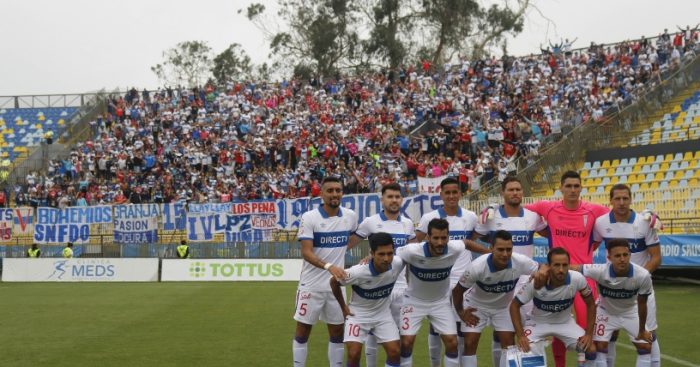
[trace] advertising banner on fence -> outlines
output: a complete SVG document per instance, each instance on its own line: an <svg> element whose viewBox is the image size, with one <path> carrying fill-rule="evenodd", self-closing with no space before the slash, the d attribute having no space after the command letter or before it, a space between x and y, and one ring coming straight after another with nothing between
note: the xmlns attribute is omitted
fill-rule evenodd
<svg viewBox="0 0 700 367"><path fill-rule="evenodd" d="M130 204L128 205L120 205L114 206L114 242L122 244L133 244L154 243L158 241L158 218L161 212L159 204Z"/></svg>
<svg viewBox="0 0 700 367"><path fill-rule="evenodd" d="M228 215L226 234L226 242L246 242L269 241L272 237L272 231L277 228L278 217L277 212L278 207L274 201L262 201L258 202L233 203L231 207L231 211Z"/></svg>
<svg viewBox="0 0 700 367"><path fill-rule="evenodd" d="M299 281L302 264L302 259L203 259L199 260L193 259L162 259L161 281Z"/></svg>
<svg viewBox="0 0 700 367"><path fill-rule="evenodd" d="M439 194L440 190L440 182L448 176L442 175L444 176L435 177L431 178L427 177L418 177L418 192L426 194Z"/></svg>
<svg viewBox="0 0 700 367"><path fill-rule="evenodd" d="M112 223L112 206L92 206L90 207L69 207L61 209L43 207L37 208L37 222L34 229L34 241L41 244L52 243L62 244L68 242L72 242L75 244L85 244L89 242L91 224Z"/></svg>
<svg viewBox="0 0 700 367"><path fill-rule="evenodd" d="M2 281L7 282L151 282L158 281L158 258L141 258L137 259L127 258L100 258L78 259L46 258L29 259L25 258L4 258L3 263Z"/></svg>
<svg viewBox="0 0 700 367"><path fill-rule="evenodd" d="M659 238L661 243L660 247L661 251L662 261L661 267L681 267L688 266L695 267L700 266L700 235L660 235ZM539 237L535 239L534 259L541 263L546 263L546 257L549 250L546 238ZM604 246L599 247L594 255L594 263L606 263L606 251Z"/></svg>

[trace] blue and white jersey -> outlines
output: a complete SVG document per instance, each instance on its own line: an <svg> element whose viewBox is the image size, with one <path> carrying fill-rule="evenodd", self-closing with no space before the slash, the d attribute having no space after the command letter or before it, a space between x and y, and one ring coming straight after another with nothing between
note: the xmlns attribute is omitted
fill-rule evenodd
<svg viewBox="0 0 700 367"><path fill-rule="evenodd" d="M426 213L422 217L416 230L427 234L428 225L431 220L437 218L446 219L449 224L449 240L458 240L471 239L474 230L477 224L477 215L473 212L459 207L456 216L448 216L445 212L443 208ZM454 266L450 282L450 290L456 285L460 277L464 272L471 261L471 251L464 251Z"/></svg>
<svg viewBox="0 0 700 367"><path fill-rule="evenodd" d="M479 309L483 309L498 310L507 308L511 302L517 283L522 275L530 275L538 269L539 265L538 263L524 255L513 253L511 259L505 269L497 270L493 263L493 255L489 254L478 258L474 260L460 279L460 285L468 290L466 296L470 305Z"/></svg>
<svg viewBox="0 0 700 367"><path fill-rule="evenodd" d="M575 296L577 292L581 291L582 295L586 296L592 293L585 278L581 273L573 271L569 271L564 285L554 288L547 285L539 289L535 289L532 281L528 282L518 293L515 297L515 301L519 302L522 306L532 300L533 302L532 318L536 323L555 324L565 323L572 318L571 311Z"/></svg>
<svg viewBox="0 0 700 367"><path fill-rule="evenodd" d="M411 243L397 250L397 255L408 265L408 287L405 292L405 296L411 296L424 301L434 301L443 300L447 295L450 289L450 282L451 274L458 259L462 259L463 253L468 253L462 240L453 240L448 242L443 255L436 257L431 256L427 242L417 243ZM471 259L467 257L467 266Z"/></svg>
<svg viewBox="0 0 700 367"><path fill-rule="evenodd" d="M337 216L329 216L321 206L317 209L305 212L302 216L298 234L298 240L312 240L314 254L324 261L344 269L345 254L349 237L357 229L357 216L354 211L341 207ZM330 291L329 272L304 261L302 267L299 285L299 290Z"/></svg>
<svg viewBox="0 0 700 367"><path fill-rule="evenodd" d="M533 258L533 241L535 233L546 228L547 224L542 219L539 215L525 208L521 208L519 215L514 217L508 217L503 206L500 206L496 212L494 218L489 220L484 224L477 224L475 231L483 236L489 236L490 241L497 230L504 230L511 233L514 247L512 252L524 255L530 258Z"/></svg>
<svg viewBox="0 0 700 367"><path fill-rule="evenodd" d="M346 270L348 277L340 282L341 285L351 285L352 290L352 294L349 306L355 318L359 322L372 322L386 320L392 318L390 309L391 299L390 295L395 285L397 277L403 272L404 266L404 262L398 257L394 257L390 269L382 273L377 273L371 260L366 264L356 265Z"/></svg>
<svg viewBox="0 0 700 367"><path fill-rule="evenodd" d="M393 240L395 249L405 246L408 242L416 237L414 227L412 220L404 216L399 215L398 220L388 220L383 211L379 213L366 218L362 222L358 227L354 234L364 239L375 233L381 232L385 232L390 234ZM405 275L402 273L399 277L396 282L395 288L406 288L407 284Z"/></svg>
<svg viewBox="0 0 700 367"><path fill-rule="evenodd" d="M637 295L650 295L653 289L651 276L649 272L641 266L631 263L628 272L625 276L617 276L611 264L591 264L583 265L582 270L582 274L596 281L599 293L599 306L603 308L612 315L621 316L637 314Z"/></svg>
<svg viewBox="0 0 700 367"><path fill-rule="evenodd" d="M596 219L593 234L594 241L604 243L611 239L619 238L623 238L627 240L629 244L631 252L631 262L638 265L643 266L649 261L650 257L647 248L655 246L659 246L660 242L656 230L649 227L648 222L632 210L630 218L627 222L617 222L612 211L606 215L601 216Z"/></svg>

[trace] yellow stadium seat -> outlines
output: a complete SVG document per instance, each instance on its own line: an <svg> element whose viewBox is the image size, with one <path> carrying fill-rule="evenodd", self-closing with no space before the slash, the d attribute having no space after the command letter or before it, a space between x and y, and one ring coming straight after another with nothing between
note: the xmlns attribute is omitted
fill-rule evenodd
<svg viewBox="0 0 700 367"><path fill-rule="evenodd" d="M650 190L654 190L658 189L659 185L660 184L656 181L654 181L650 183L649 188Z"/></svg>
<svg viewBox="0 0 700 367"><path fill-rule="evenodd" d="M674 188L678 187L678 180L670 180L669 183L669 188L673 189Z"/></svg>
<svg viewBox="0 0 700 367"><path fill-rule="evenodd" d="M673 154L666 154L664 157L664 162L669 162L673 160Z"/></svg>
<svg viewBox="0 0 700 367"><path fill-rule="evenodd" d="M610 166L610 161L608 160L604 160L602 163L601 168L609 168Z"/></svg>
<svg viewBox="0 0 700 367"><path fill-rule="evenodd" d="M654 180L656 181L660 181L664 179L664 174L661 172L657 172L655 175Z"/></svg>
<svg viewBox="0 0 700 367"><path fill-rule="evenodd" d="M616 159L612 161L611 166L611 167L615 168L619 166L620 164L620 160L618 159Z"/></svg>
<svg viewBox="0 0 700 367"><path fill-rule="evenodd" d="M689 180L689 186L692 187L697 187L699 183L699 182L698 178L693 178Z"/></svg>
<svg viewBox="0 0 700 367"><path fill-rule="evenodd" d="M683 157L683 160L686 161L691 161L693 158L693 153L691 152L686 152Z"/></svg>
<svg viewBox="0 0 700 367"><path fill-rule="evenodd" d="M679 170L677 171L676 172L674 178L675 179L679 180L684 178L685 176L685 171Z"/></svg>
<svg viewBox="0 0 700 367"><path fill-rule="evenodd" d="M649 183L643 182L642 182L639 187L639 190L648 190L650 188L648 184Z"/></svg>
<svg viewBox="0 0 700 367"><path fill-rule="evenodd" d="M38 115L38 120L41 121L45 121L45 119L46 119L44 115L40 115L39 117Z"/></svg>
<svg viewBox="0 0 700 367"><path fill-rule="evenodd" d="M669 163L667 162L665 162L660 165L660 170L661 172L665 172L669 170Z"/></svg>
<svg viewBox="0 0 700 367"><path fill-rule="evenodd" d="M646 157L640 157L637 162L637 165L642 165L646 164Z"/></svg>
<svg viewBox="0 0 700 367"><path fill-rule="evenodd" d="M584 179L588 177L588 170L582 170L580 173L581 178Z"/></svg>

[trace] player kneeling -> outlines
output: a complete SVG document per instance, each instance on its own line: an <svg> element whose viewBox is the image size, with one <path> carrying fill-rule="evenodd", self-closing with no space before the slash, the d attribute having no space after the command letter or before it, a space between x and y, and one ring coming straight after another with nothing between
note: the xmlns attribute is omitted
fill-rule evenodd
<svg viewBox="0 0 700 367"><path fill-rule="evenodd" d="M345 324L344 340L347 352L347 367L360 366L362 347L370 332L377 338L377 342L382 344L387 354L386 366L396 367L400 365L400 354L399 331L390 310L391 298L390 296L395 283L404 268L404 262L399 258L394 256L394 246L392 237L388 233L380 232L370 236L369 241L371 257L367 264L356 265L346 270L348 277L340 280L331 277L331 289L343 312L346 319ZM345 285L352 285L352 296L349 304L345 303L341 289Z"/></svg>
<svg viewBox="0 0 700 367"><path fill-rule="evenodd" d="M650 273L640 266L630 263L631 253L627 239L613 239L606 242L609 264L594 264L581 266L581 272L586 276L596 281L600 297L597 309L597 322L595 328L594 339L598 355L596 366L606 367L608 364L606 360L608 344L614 331L622 329L626 330L637 349L638 354L636 363L636 367L646 367L651 366L651 343L653 339L652 334L646 330L647 314L647 299L652 292L652 281Z"/></svg>
<svg viewBox="0 0 700 367"><path fill-rule="evenodd" d="M591 290L585 278L581 273L569 270L570 257L567 251L560 247L550 250L547 257L549 268L549 279L546 285L539 289L535 289L533 280L526 284L514 298L510 306L510 313L520 349L525 352L530 352L530 341L540 341L549 336L557 337L564 343L567 349L586 353L586 358L584 366L591 367L595 366L596 355L592 337L596 316L596 310ZM585 330L578 326L572 317L571 310L576 293L580 294L586 306L587 316ZM520 307L532 300L533 308L530 320L524 326L520 312Z"/></svg>

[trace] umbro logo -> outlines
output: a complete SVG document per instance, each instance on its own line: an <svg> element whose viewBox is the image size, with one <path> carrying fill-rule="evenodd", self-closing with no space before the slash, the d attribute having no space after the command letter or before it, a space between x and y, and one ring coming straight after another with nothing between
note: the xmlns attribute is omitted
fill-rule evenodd
<svg viewBox="0 0 700 367"><path fill-rule="evenodd" d="M606 233L611 233L613 230L610 228L606 228Z"/></svg>
<svg viewBox="0 0 700 367"><path fill-rule="evenodd" d="M496 226L500 228L501 227L504 225L501 223L497 223Z"/></svg>

